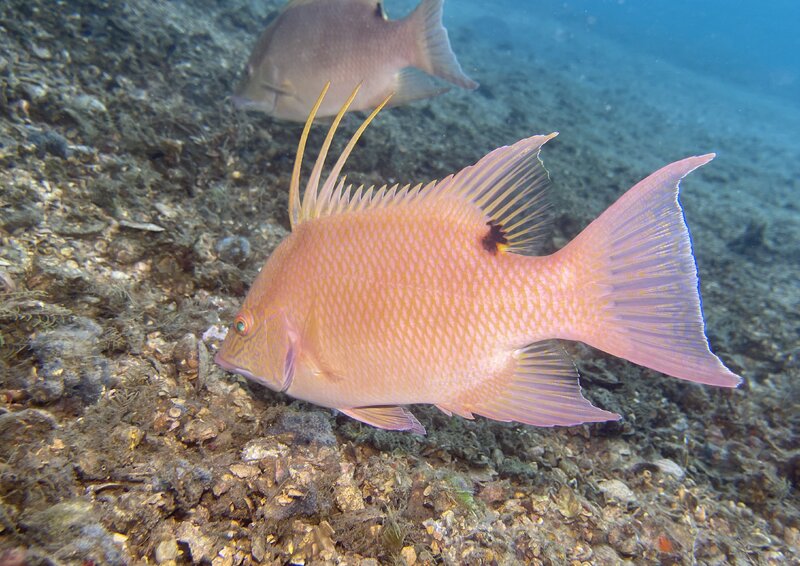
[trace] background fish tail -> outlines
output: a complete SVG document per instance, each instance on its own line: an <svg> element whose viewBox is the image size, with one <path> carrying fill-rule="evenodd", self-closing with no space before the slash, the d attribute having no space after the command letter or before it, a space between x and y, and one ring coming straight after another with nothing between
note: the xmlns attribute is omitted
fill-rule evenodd
<svg viewBox="0 0 800 566"><path fill-rule="evenodd" d="M579 330L573 337L612 354L675 377L701 383L729 387L737 386L742 380L733 373L710 351L702 315L697 273L690 236L678 198L680 180L690 172L711 160L713 154L685 159L662 168L634 186L558 254L573 274L574 294Z"/></svg>
<svg viewBox="0 0 800 566"><path fill-rule="evenodd" d="M442 23L443 0L423 0L420 4L408 17L406 21L411 28L417 43L417 61L413 64L429 74L434 75L466 89L474 89L478 87L477 83L465 75L451 48L447 32Z"/></svg>

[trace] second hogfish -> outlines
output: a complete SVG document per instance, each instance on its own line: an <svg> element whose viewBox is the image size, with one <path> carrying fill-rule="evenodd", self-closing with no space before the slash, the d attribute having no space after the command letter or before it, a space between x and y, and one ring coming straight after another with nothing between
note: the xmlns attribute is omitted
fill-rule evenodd
<svg viewBox="0 0 800 566"><path fill-rule="evenodd" d="M447 33L442 24L443 0L423 0L409 16L401 20L390 20L385 16L381 0L291 0L261 35L247 63L245 79L233 100L240 107L260 110L277 118L304 122L323 86L330 82L330 92L318 110L318 116L334 116L356 86L362 85L349 110L367 110L373 108L392 92L391 105L397 105L437 95L448 90L446 83L434 80L434 76L466 89L476 89L478 84L465 75L451 49Z"/></svg>

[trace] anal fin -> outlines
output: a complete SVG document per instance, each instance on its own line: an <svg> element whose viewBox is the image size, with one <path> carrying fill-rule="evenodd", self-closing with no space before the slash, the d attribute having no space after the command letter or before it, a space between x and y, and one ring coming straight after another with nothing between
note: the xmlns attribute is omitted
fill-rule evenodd
<svg viewBox="0 0 800 566"><path fill-rule="evenodd" d="M375 406L371 407L364 407L345 409L338 409L343 413L355 419L375 427L388 430L408 431L416 434L425 435L426 431L424 427L413 415L408 409L398 406Z"/></svg>
<svg viewBox="0 0 800 566"><path fill-rule="evenodd" d="M595 407L582 396L576 368L555 340L536 343L516 352L507 374L498 378L502 381L496 382L499 392L476 405L469 405L469 411L499 421L513 421L536 426L569 426L589 422L599 422L620 419L619 415Z"/></svg>

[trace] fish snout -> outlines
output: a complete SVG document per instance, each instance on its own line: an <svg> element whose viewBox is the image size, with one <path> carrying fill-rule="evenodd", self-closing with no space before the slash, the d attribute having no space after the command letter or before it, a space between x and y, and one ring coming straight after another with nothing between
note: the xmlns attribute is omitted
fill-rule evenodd
<svg viewBox="0 0 800 566"><path fill-rule="evenodd" d="M222 350L216 354L214 358L214 362L223 369L230 372L236 372L237 370L236 366L223 358Z"/></svg>

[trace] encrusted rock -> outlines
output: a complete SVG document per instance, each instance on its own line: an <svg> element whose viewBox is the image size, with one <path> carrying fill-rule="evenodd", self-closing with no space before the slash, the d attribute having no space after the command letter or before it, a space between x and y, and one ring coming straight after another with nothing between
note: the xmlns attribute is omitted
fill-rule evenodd
<svg viewBox="0 0 800 566"><path fill-rule="evenodd" d="M189 521L182 522L177 530L177 540L187 545L191 553L192 560L196 563L211 561L215 556L213 539L205 535L200 528Z"/></svg>
<svg viewBox="0 0 800 566"><path fill-rule="evenodd" d="M243 479L247 479L255 477L259 475L260 471L258 467L242 464L234 464L230 466L230 471L237 477Z"/></svg>
<svg viewBox="0 0 800 566"><path fill-rule="evenodd" d="M241 457L244 462L252 462L270 458L275 458L284 457L288 452L288 446L269 438L260 438L249 441L243 448Z"/></svg>
<svg viewBox="0 0 800 566"><path fill-rule="evenodd" d="M214 438L219 434L219 430L216 424L199 419L193 419L184 426L181 437L184 442L199 444L210 440Z"/></svg>

